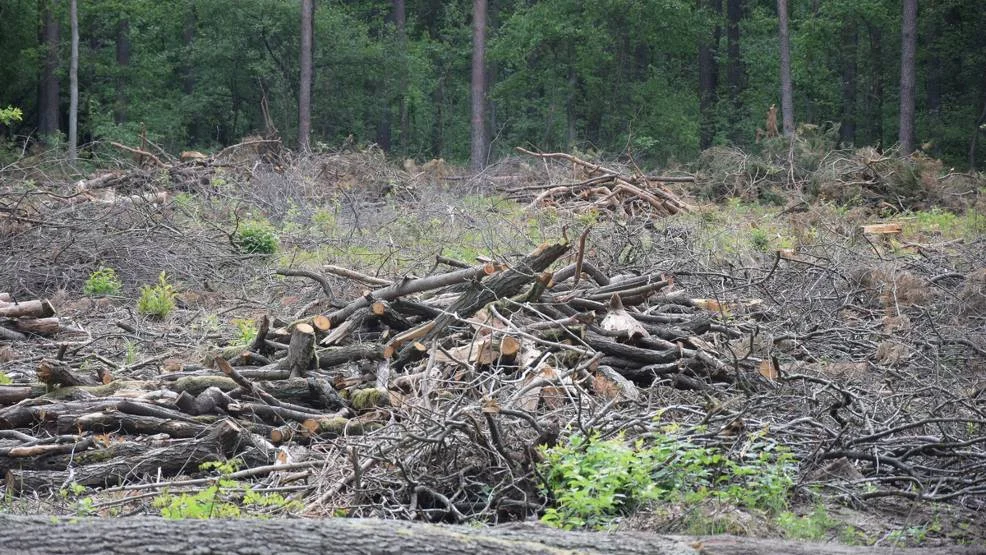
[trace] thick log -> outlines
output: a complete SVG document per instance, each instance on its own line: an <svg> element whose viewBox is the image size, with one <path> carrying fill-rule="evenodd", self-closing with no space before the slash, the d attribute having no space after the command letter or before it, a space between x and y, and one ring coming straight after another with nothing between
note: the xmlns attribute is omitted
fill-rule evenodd
<svg viewBox="0 0 986 555"><path fill-rule="evenodd" d="M522 524L491 528L429 524L392 520L338 518L321 520L168 520L150 517L120 518L53 518L41 516L14 516L0 514L0 543L5 550L26 555L43 553L53 555L120 554L147 552L174 553L229 553L239 555L277 553L394 553L442 555L488 553L509 553L515 555L562 553L597 555L621 554L632 555L752 555L782 553L793 555L907 555L928 554L983 555L986 549L980 546L960 546L914 549L887 547L862 547L728 536L694 537L663 536L649 533L599 533L562 531L534 524Z"/></svg>
<svg viewBox="0 0 986 555"><path fill-rule="evenodd" d="M47 391L47 385L39 383L31 383L33 384L15 385L0 385L0 406L6 406L15 404L25 399L38 397L44 395Z"/></svg>
<svg viewBox="0 0 986 555"><path fill-rule="evenodd" d="M15 303L4 303L0 308L0 317L13 318L27 317L32 318L47 318L55 315L55 311L49 300L29 300Z"/></svg>
<svg viewBox="0 0 986 555"><path fill-rule="evenodd" d="M30 471L11 468L6 473L6 488L15 493L56 489L66 483L73 482L90 487L112 486L145 474L171 476L181 472L195 471L200 463L236 455L238 450L253 443L245 437L244 430L228 419L211 426L206 433L194 439L177 441L164 447L148 448L145 444L138 454L115 457L107 461L81 465L74 463L71 470ZM10 545L0 540L6 550ZM255 462L260 461L254 456L250 456Z"/></svg>
<svg viewBox="0 0 986 555"><path fill-rule="evenodd" d="M328 315L329 320L334 327L346 319L357 310L370 306L374 302L380 300L391 300L406 295L435 289L484 277L497 271L497 267L489 263L480 266L417 279L406 279L389 286L375 290L352 302L347 306Z"/></svg>
<svg viewBox="0 0 986 555"><path fill-rule="evenodd" d="M47 317L49 318L20 319L14 320L8 325L12 325L14 329L21 333L45 336L55 335L62 330L61 324L59 318L55 317Z"/></svg>
<svg viewBox="0 0 986 555"><path fill-rule="evenodd" d="M39 382L52 386L59 385L63 387L78 386L93 386L98 385L102 382L95 376L72 369L68 364L62 361L47 359L43 359L40 364L36 372Z"/></svg>
<svg viewBox="0 0 986 555"><path fill-rule="evenodd" d="M384 346L373 343L359 343L341 347L337 347L317 350L318 367L322 369L330 369L344 363L363 360L375 361L384 359Z"/></svg>
<svg viewBox="0 0 986 555"><path fill-rule="evenodd" d="M345 406L342 400L329 382L323 377L313 376L308 378L291 378L283 380L264 382L257 382L258 386L278 400L296 404L306 404L320 409L337 410Z"/></svg>
<svg viewBox="0 0 986 555"><path fill-rule="evenodd" d="M174 438L193 438L203 433L206 428L204 425L190 422L170 420L156 417L119 413L96 412L78 416L69 414L58 417L57 422L58 433L77 433L81 431L90 431L100 433L107 433L121 430L131 434L166 434Z"/></svg>
<svg viewBox="0 0 986 555"><path fill-rule="evenodd" d="M0 325L0 339L11 341L22 341L27 340L27 336L24 334Z"/></svg>
<svg viewBox="0 0 986 555"><path fill-rule="evenodd" d="M316 338L313 326L306 324L297 324L292 333L287 357L281 363L281 367L288 369L290 377L305 377L308 371L315 363L315 344Z"/></svg>
<svg viewBox="0 0 986 555"><path fill-rule="evenodd" d="M567 251L569 247L568 243L543 244L509 270L492 276L473 286L457 298L455 302L435 320L435 324L422 340L425 344L445 333L445 329L455 321L461 318L468 318L487 304L497 299L515 295L526 285L537 279L539 275ZM401 354L409 352L409 347L405 347Z"/></svg>

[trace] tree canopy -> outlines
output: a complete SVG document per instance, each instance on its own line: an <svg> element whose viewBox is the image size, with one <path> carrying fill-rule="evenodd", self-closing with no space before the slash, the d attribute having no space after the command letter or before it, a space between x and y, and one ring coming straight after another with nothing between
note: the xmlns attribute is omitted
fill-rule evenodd
<svg viewBox="0 0 986 555"><path fill-rule="evenodd" d="M630 150L638 161L661 164L695 157L702 143L752 146L767 109L780 101L777 1L773 0L604 0L596 2L495 0L487 8L485 132L494 158L517 146L620 154ZM141 129L165 148L215 148L267 129L263 106L281 137L293 143L298 136L300 3L277 0L92 0L79 3L79 141L103 140L133 142ZM311 146L336 145L351 136L360 144L378 143L394 155L464 161L470 159L472 2L318 0L314 15ZM841 145L889 147L898 141L902 12L900 0L829 0L790 3L789 23L795 124L816 126ZM918 7L914 129L915 145L953 165L974 165L986 97L986 14L977 0L943 0ZM56 0L7 0L0 4L0 105L21 107L24 120L8 124L4 135L36 136L44 121L43 80L58 86L57 129L68 131L69 2ZM61 27L55 43L45 42L45 25ZM706 79L699 79L699 57L703 47L707 62ZM57 72L45 76L45 59L57 59ZM730 14L740 17L738 26L729 27ZM397 25L397 4L405 15Z"/></svg>

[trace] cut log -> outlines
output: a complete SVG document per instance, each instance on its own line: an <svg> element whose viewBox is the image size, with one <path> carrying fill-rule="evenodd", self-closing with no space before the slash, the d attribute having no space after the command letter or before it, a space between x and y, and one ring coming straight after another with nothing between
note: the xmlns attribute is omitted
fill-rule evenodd
<svg viewBox="0 0 986 555"><path fill-rule="evenodd" d="M166 447L148 448L145 444L137 454L115 457L107 461L75 466L70 470L31 471L11 468L6 471L6 488L15 493L56 490L63 485L72 482L89 487L102 487L114 485L141 475L154 475L171 476L180 472L195 470L200 463L236 455L239 449L252 445L252 441L245 437L244 430L229 420L224 420L210 427L206 433L194 439L176 441ZM254 454L247 456L255 463L261 460ZM4 539L0 544L9 550L10 544ZM35 548L25 552L41 552L47 550ZM115 552L111 549L104 552Z"/></svg>
<svg viewBox="0 0 986 555"><path fill-rule="evenodd" d="M288 369L290 377L305 377L309 369L317 365L315 355L315 345L316 337L313 327L307 324L297 324L292 333L287 356L281 363L281 367Z"/></svg>
<svg viewBox="0 0 986 555"><path fill-rule="evenodd" d="M28 300L28 301L4 303L0 308L0 317L13 318L27 317L32 318L47 318L53 316L55 312L54 308L48 300Z"/></svg>
<svg viewBox="0 0 986 555"><path fill-rule="evenodd" d="M860 227L861 233L866 234L882 235L889 234L898 234L902 232L902 225L899 223L882 223L880 224L867 224Z"/></svg>
<svg viewBox="0 0 986 555"><path fill-rule="evenodd" d="M58 385L63 387L76 386L95 386L102 383L97 376L72 369L67 363L61 361L48 359L43 359L36 372L38 381L52 387Z"/></svg>
<svg viewBox="0 0 986 555"><path fill-rule="evenodd" d="M14 320L10 323L16 330L22 333L44 336L52 336L63 330L59 318L55 317L48 318L20 319Z"/></svg>
<svg viewBox="0 0 986 555"><path fill-rule="evenodd" d="M983 555L986 551L982 546L957 546L913 549L893 547L866 547L728 536L689 537L665 536L649 533L610 533L562 531L535 524L517 524L494 528L429 524L394 520L337 518L321 520L168 520L150 517L114 518L53 518L41 516L15 516L3 514L0 518L0 545L14 553L46 553L52 555L115 554L145 552L202 553L267 553L273 551L288 553L393 553L448 555L462 553L507 553L518 555L565 553L592 555L764 555L778 553L793 555Z"/></svg>
<svg viewBox="0 0 986 555"><path fill-rule="evenodd" d="M16 385L0 385L0 406L6 406L15 404L26 399L38 397L44 395L47 391L47 385L39 383Z"/></svg>

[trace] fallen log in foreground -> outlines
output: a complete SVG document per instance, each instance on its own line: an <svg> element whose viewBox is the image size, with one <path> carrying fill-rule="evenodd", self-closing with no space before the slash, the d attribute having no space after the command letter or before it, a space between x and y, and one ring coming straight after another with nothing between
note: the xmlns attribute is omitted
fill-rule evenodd
<svg viewBox="0 0 986 555"><path fill-rule="evenodd" d="M166 553L234 553L238 554L285 553L401 553L458 554L462 553L561 554L650 554L655 555L812 554L831 555L940 554L986 554L984 547L951 547L939 549L905 549L860 547L726 536L693 538L640 533L614 533L567 532L530 524L496 528L459 527L374 519L284 520L194 520L172 521L155 518L78 519L61 520L44 517L0 516L0 543L4 552L59 554L105 554L147 552Z"/></svg>

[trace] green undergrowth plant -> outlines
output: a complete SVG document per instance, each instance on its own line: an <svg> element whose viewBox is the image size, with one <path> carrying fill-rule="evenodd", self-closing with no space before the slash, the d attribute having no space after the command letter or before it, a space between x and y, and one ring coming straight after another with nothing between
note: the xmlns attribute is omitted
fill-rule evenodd
<svg viewBox="0 0 986 555"><path fill-rule="evenodd" d="M195 492L187 492L172 494L166 491L154 499L153 506L160 510L162 517L170 520L224 518L239 518L249 516L255 511L292 512L300 511L304 506L298 501L287 499L278 493L257 492L250 487L246 487L230 476L239 468L236 461L210 461L200 465L199 469L205 471L214 470L219 474L208 487Z"/></svg>
<svg viewBox="0 0 986 555"><path fill-rule="evenodd" d="M603 440L597 434L590 437L575 433L564 443L544 451L544 461L541 466L544 490L553 503L545 512L541 521L553 526L566 529L586 528L603 529L643 504L657 502L697 505L710 500L775 513L786 508L793 484L794 458L788 450L753 441L743 457L729 457L717 448L699 446L673 434L659 434L651 438L627 442L623 436Z"/></svg>
<svg viewBox="0 0 986 555"><path fill-rule="evenodd" d="M237 230L235 242L240 252L247 254L273 254L277 252L279 245L279 238L277 232L267 221L257 220L243 222Z"/></svg>
<svg viewBox="0 0 986 555"><path fill-rule="evenodd" d="M175 303L176 293L174 287L169 283L165 272L160 273L157 285L146 285L141 288L140 296L138 300L138 312L147 316L155 318L163 318L169 314L175 307Z"/></svg>
<svg viewBox="0 0 986 555"><path fill-rule="evenodd" d="M101 267L90 274L89 278L85 282L83 290L85 294L90 296L113 295L118 294L122 288L122 283L113 268L109 267Z"/></svg>

